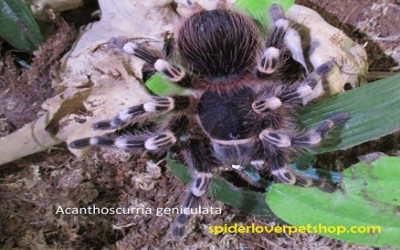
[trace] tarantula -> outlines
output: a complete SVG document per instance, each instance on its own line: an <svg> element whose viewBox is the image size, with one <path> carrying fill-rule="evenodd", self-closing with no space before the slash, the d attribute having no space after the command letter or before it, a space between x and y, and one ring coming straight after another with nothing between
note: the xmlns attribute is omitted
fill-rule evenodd
<svg viewBox="0 0 400 250"><path fill-rule="evenodd" d="M122 50L141 59L155 71L161 72L169 81L192 90L192 94L188 96L157 96L148 102L125 109L112 119L96 122L92 129L105 130L121 128L133 123L156 122L156 128L128 134L111 133L107 135L78 139L68 145L72 148L81 148L90 146L105 147L113 147L139 154L146 152L156 156L171 152L175 152L192 171L193 180L182 206L186 208L192 208L207 189L214 169L221 166L249 166L261 173L270 173L277 182L303 186L316 186L325 191L335 191L336 184L327 178L315 180L300 176L288 168L289 159L300 149L307 149L319 145L327 133L343 123L349 118L348 114L338 113L309 131L295 129L294 117L297 109L323 94L323 80L334 64L330 60L304 77L297 77L297 80L288 80L291 63L288 42L299 37L297 32L286 18L280 6L275 4L269 10L274 23L272 34L264 41L250 17L238 11L223 7L212 10L198 10L183 22L177 33L175 46L179 63L173 62L140 44L131 42L126 43ZM172 228L173 235L182 235L189 214L178 214Z"/></svg>

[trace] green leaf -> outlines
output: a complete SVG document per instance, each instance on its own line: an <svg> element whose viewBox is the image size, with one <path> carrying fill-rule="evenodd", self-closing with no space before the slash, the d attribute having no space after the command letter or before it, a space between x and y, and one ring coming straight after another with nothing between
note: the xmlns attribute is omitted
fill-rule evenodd
<svg viewBox="0 0 400 250"><path fill-rule="evenodd" d="M285 11L294 4L295 0L239 0L234 3L234 7L235 7L246 12L252 16L254 21L261 30L265 30L272 27L272 21L269 14L269 10L271 5L275 3L280 4Z"/></svg>
<svg viewBox="0 0 400 250"><path fill-rule="evenodd" d="M29 51L33 51L43 42L43 38L40 32L39 28L30 11L22 0L0 0L0 36L4 39L14 47L18 49Z"/></svg>
<svg viewBox="0 0 400 250"><path fill-rule="evenodd" d="M400 127L400 75L380 80L346 92L309 106L300 111L299 121L306 127L312 128L325 119L327 119L337 112L346 112L350 113L351 117L346 123L343 129L342 129L329 140L316 149L317 153L329 152L339 150L346 149L365 142L379 138L385 135L399 131Z"/></svg>
<svg viewBox="0 0 400 250"><path fill-rule="evenodd" d="M259 192L249 191L238 188L234 186L225 180L219 177L213 177L209 188L208 195L210 197L221 201L230 206L250 214L256 215L260 217L269 221L280 221L270 210L265 200L265 195ZM188 183L191 181L191 177L188 168L174 160L169 157L166 158L167 163L171 170L173 174L179 178L186 183Z"/></svg>
<svg viewBox="0 0 400 250"><path fill-rule="evenodd" d="M326 232L313 232L333 238L355 243L372 246L400 247L399 237L400 233L400 189L398 188L400 172L400 157L383 157L369 164L359 163L344 171L343 190L332 193L325 193L316 188L303 188L281 184L274 184L267 193L267 202L274 213L289 224L300 226L326 226ZM367 226L380 226L380 233L354 233L346 232L353 226L363 226L362 230ZM329 226L345 227L347 231L341 233L329 232Z"/></svg>
<svg viewBox="0 0 400 250"><path fill-rule="evenodd" d="M160 73L156 73L148 80L147 80L145 84L148 89L153 93L157 95L187 95L191 93L192 92L188 89L184 88L170 82L164 78L162 76Z"/></svg>

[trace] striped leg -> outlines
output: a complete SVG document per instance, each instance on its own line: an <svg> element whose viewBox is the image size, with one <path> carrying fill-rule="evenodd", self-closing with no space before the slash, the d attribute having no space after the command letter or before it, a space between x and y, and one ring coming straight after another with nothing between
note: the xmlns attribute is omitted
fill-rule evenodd
<svg viewBox="0 0 400 250"><path fill-rule="evenodd" d="M182 205L181 205L183 213L177 215L172 226L172 232L173 236L178 237L183 235L185 229L185 225L189 218L191 213L190 209L197 206L201 196L205 194L212 177L212 173L202 172L195 172L193 177L194 179L189 186L188 193Z"/></svg>
<svg viewBox="0 0 400 250"><path fill-rule="evenodd" d="M266 44L266 48L263 53L257 67L257 75L262 78L270 75L276 72L285 66L288 52L290 51L292 58L303 66L307 72L307 67L304 58L300 35L296 30L290 27L290 22L285 18L282 7L277 4L272 4L270 10L270 15L274 23L274 29Z"/></svg>
<svg viewBox="0 0 400 250"><path fill-rule="evenodd" d="M319 67L302 81L294 85L282 90L281 93L277 93L276 96L272 95L272 97L270 92L266 92L267 96L261 96L255 100L252 104L252 108L256 113L261 114L277 109L284 105L304 105L323 94L324 92L322 85L323 78L327 75L333 66L333 62L327 62Z"/></svg>
<svg viewBox="0 0 400 250"><path fill-rule="evenodd" d="M73 141L69 145L70 148L82 148L90 146L105 147L113 147L124 150L139 151L145 151L156 154L166 152L174 145L187 136L186 134L189 127L189 121L187 116L182 115L178 115L165 121L158 129L159 132L140 131L136 134L129 133L119 136L115 133L111 133L110 135L84 138Z"/></svg>
<svg viewBox="0 0 400 250"><path fill-rule="evenodd" d="M265 149L270 153L271 157L269 160L271 171L277 181L294 185L305 186L316 186L325 191L329 192L335 190L336 185L333 181L326 178L315 180L297 175L287 167L286 152L302 148L314 147L320 144L328 133L347 121L350 117L348 113L339 113L334 115L329 119L323 121L314 129L308 133L299 135L290 135L283 132L266 129L260 133L259 137Z"/></svg>
<svg viewBox="0 0 400 250"><path fill-rule="evenodd" d="M154 69L163 74L168 80L184 87L190 87L191 79L187 73L182 66L170 63L170 62L155 55L151 52L142 47L136 43L129 42L124 45L123 50L127 53L135 56L143 60L150 65L154 66Z"/></svg>
<svg viewBox="0 0 400 250"><path fill-rule="evenodd" d="M288 51L287 50L284 45L284 38L289 28L289 21L284 17L283 12L279 5L272 5L270 10L270 14L274 22L274 29L266 44L266 49L265 49L257 66L257 72L260 77L264 77L270 75L274 73L285 64L284 54Z"/></svg>
<svg viewBox="0 0 400 250"><path fill-rule="evenodd" d="M190 216L190 208L196 206L201 196L205 194L212 177L211 170L213 167L217 167L217 162L213 155L208 143L200 140L192 139L184 143L181 155L186 165L193 170L193 179L189 186L188 193L182 205L183 213L177 215L172 226L172 234L176 237L181 236L184 232L184 227Z"/></svg>
<svg viewBox="0 0 400 250"><path fill-rule="evenodd" d="M278 148L269 160L269 164L271 168L271 173L274 177L277 182L286 183L286 184L295 185L303 187L309 187L313 186L318 188L325 192L334 192L337 188L337 184L332 180L328 178L324 177L318 178L320 179L315 179L303 176L298 174L290 169L286 163L287 161L285 155L285 151Z"/></svg>
<svg viewBox="0 0 400 250"><path fill-rule="evenodd" d="M329 61L321 65L310 74L303 80L297 84L296 84L294 88L288 88L280 97L282 102L293 104L300 104L305 105L309 102L319 97L324 94L323 82L325 77L329 73L333 66L333 61Z"/></svg>
<svg viewBox="0 0 400 250"><path fill-rule="evenodd" d="M168 151L177 141L176 135L170 131L166 131L161 133L151 135L126 135L117 137L107 136L102 136L90 137L79 139L72 141L69 145L70 148L82 148L90 146L103 147L113 147L124 150L137 151L147 151L153 153L162 153Z"/></svg>
<svg viewBox="0 0 400 250"><path fill-rule="evenodd" d="M292 147L297 148L317 147L324 139L328 134L330 132L342 125L351 118L349 113L337 113L328 119L323 121L319 124L307 134L294 136L291 139Z"/></svg>
<svg viewBox="0 0 400 250"><path fill-rule="evenodd" d="M287 149L291 147L293 149L305 147L305 148L318 146L328 133L346 122L351 116L347 113L337 113L329 119L323 121L314 129L308 133L299 135L290 135L286 133L269 129L264 129L259 135L259 137L265 147L274 152L275 149Z"/></svg>
<svg viewBox="0 0 400 250"><path fill-rule="evenodd" d="M124 110L111 120L105 120L97 122L93 125L93 129L98 130L104 130L113 129L121 127L125 125L130 121L143 115L150 114L159 114L168 112L173 111L180 111L185 110L189 108L191 104L191 98L187 96L173 96L169 97L153 97L153 100L145 103L128 108Z"/></svg>

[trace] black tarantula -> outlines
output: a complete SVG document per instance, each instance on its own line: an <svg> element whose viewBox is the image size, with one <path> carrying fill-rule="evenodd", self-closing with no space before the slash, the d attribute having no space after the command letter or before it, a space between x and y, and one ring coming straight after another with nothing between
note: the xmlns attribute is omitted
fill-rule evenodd
<svg viewBox="0 0 400 250"><path fill-rule="evenodd" d="M189 187L188 194L182 206L187 209L195 206L200 198L206 191L211 179L213 170L221 166L249 166L258 172L265 173L267 169L277 182L303 186L316 186L325 191L334 191L337 185L328 178L314 180L300 176L287 167L289 160L297 150L318 146L329 131L342 124L349 118L348 114L341 113L323 121L310 131L295 130L294 117L296 109L323 94L322 82L333 66L333 62L326 62L304 77L297 77L297 80L288 80L287 74L290 70L290 53L287 43L299 36L285 17L280 6L275 4L269 10L274 23L273 32L265 42L260 42L262 38L250 17L240 12L223 7L212 10L198 10L185 20L178 31L175 45L180 63L172 62L140 44L130 42L125 44L124 51L145 61L155 71L161 72L169 81L192 90L192 96L164 96L154 97L151 101L125 109L111 120L100 121L94 124L93 128L99 130L117 129L135 122L144 122L152 119L158 122L156 129L121 135L117 133L75 140L68 145L72 148L81 148L89 146L110 147L127 150L136 154L149 153L153 155L162 155L169 151L176 153L192 172L193 180ZM174 235L182 235L189 214L179 214L175 219L172 231Z"/></svg>

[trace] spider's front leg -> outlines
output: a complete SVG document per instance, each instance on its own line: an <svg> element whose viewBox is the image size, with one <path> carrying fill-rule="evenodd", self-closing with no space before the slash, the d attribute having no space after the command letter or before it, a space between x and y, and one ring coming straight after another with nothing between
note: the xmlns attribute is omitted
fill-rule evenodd
<svg viewBox="0 0 400 250"><path fill-rule="evenodd" d="M258 135L265 149L271 157L268 160L271 170L271 172L277 181L294 185L305 186L316 186L324 191L331 192L335 190L336 184L331 180L325 178L316 180L298 176L287 166L288 159L287 158L290 151L295 151L299 149L305 149L318 146L328 133L346 122L350 117L348 113L339 113L334 115L330 118L322 122L309 132L304 134L296 133L291 134L283 131L277 131L269 129L265 129Z"/></svg>
<svg viewBox="0 0 400 250"><path fill-rule="evenodd" d="M170 81L179 85L183 87L191 87L191 77L184 69L181 65L174 64L165 59L161 58L150 51L144 48L136 43L129 42L124 45L123 50L127 53L135 56L141 59L151 66L157 71L161 73Z"/></svg>
<svg viewBox="0 0 400 250"><path fill-rule="evenodd" d="M290 107L301 105L306 105L310 101L320 96L324 93L323 86L322 87L323 78L329 73L333 66L333 62L330 61L325 63L318 67L315 71L310 74L303 80L292 85L287 85L283 88L276 88L275 91L263 91L266 93L260 95L252 104L252 108L256 113L268 115L268 111L275 110L283 106ZM269 88L268 86L265 88Z"/></svg>
<svg viewBox="0 0 400 250"><path fill-rule="evenodd" d="M293 58L297 61L300 62L307 72L307 68L305 62L301 45L301 41L299 33L295 29L291 28L290 20L287 20L280 5L276 4L273 4L270 9L270 15L274 23L274 30L266 43L266 47L262 54L257 66L257 75L261 78L271 75L275 73L285 66L287 59L287 54L290 50Z"/></svg>

